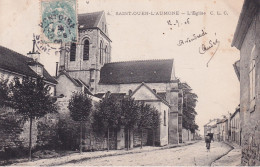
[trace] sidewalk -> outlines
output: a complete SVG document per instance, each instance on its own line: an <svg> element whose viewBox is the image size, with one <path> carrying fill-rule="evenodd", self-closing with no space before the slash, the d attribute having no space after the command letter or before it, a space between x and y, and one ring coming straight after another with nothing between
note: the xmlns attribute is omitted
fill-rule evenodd
<svg viewBox="0 0 260 167"><path fill-rule="evenodd" d="M231 146L232 148L228 153L219 159L215 161L210 165L212 166L240 166L241 164L241 147L238 145L234 143L225 143Z"/></svg>
<svg viewBox="0 0 260 167"><path fill-rule="evenodd" d="M183 143L176 145L178 144L173 145L169 145L161 147L156 147L146 146L141 149L139 148L141 147L134 148L128 151L126 150L110 150L109 152L105 151L85 152L81 153L83 154L75 153L71 154L66 156L54 158L37 160L35 161L20 163L11 164L11 166L53 166L62 165L68 163L72 163L76 161L80 161L97 158L112 156L120 155L131 154L137 153L154 151L159 150L167 149L171 148L180 147L193 144L199 142L197 141L190 141L192 142Z"/></svg>

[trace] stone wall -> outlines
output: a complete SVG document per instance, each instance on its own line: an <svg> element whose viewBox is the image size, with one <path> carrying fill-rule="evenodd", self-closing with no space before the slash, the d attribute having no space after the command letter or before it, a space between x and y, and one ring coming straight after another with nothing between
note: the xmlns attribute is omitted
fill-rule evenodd
<svg viewBox="0 0 260 167"><path fill-rule="evenodd" d="M135 130L133 134L134 136L133 142L135 143L133 143L134 147L138 147L141 146L141 130ZM143 136L142 143L143 141L143 146L147 145L148 136L148 132L145 128L145 130L143 130Z"/></svg>
<svg viewBox="0 0 260 167"><path fill-rule="evenodd" d="M260 59L259 55L260 49L259 50L260 38L260 22L259 11L258 9L257 25L256 23L256 19L253 19L253 21L247 32L240 51L240 57L241 55L240 62L240 118L241 122L240 123L242 130L242 165L260 165L260 122L259 124L260 116L260 100L259 96L260 92ZM250 66L253 59L255 59L255 66L256 70L255 79L256 83L255 88L255 93L256 95L253 101L250 100L250 80L249 78ZM257 57L253 57L252 50L256 43L255 52Z"/></svg>
<svg viewBox="0 0 260 167"><path fill-rule="evenodd" d="M179 142L179 138L178 123L178 113L176 112L170 112L169 115L169 123L168 121L169 127L169 144L178 144Z"/></svg>
<svg viewBox="0 0 260 167"><path fill-rule="evenodd" d="M22 130L23 125L23 121L22 121L14 116L12 112L13 112L12 109L6 108L0 108L0 147L0 151L5 151L6 148L13 148L17 147L22 146L22 142L20 139L20 134L22 133L23 129Z"/></svg>
<svg viewBox="0 0 260 167"><path fill-rule="evenodd" d="M188 130L184 128L182 130L182 141L184 142L191 141L192 137L193 138L191 133L190 130Z"/></svg>
<svg viewBox="0 0 260 167"><path fill-rule="evenodd" d="M83 149L87 151L92 150L103 150L107 149L107 136L106 132L102 133L94 132L89 123L87 123L83 128ZM69 103L69 99L67 98L61 98L57 100L58 107L59 117L66 120L71 119L69 115L69 110L67 107ZM117 147L117 132L112 129L110 129L109 140L109 145L110 149L116 149ZM79 145L79 136L75 136L75 138L74 143L75 143ZM75 125L75 126L79 124L80 123L75 122L72 120L71 120Z"/></svg>
<svg viewBox="0 0 260 167"><path fill-rule="evenodd" d="M4 151L7 149L28 148L29 146L29 132L30 128L29 126L30 124L28 120L24 120L23 121L22 116L15 114L14 110L10 108L1 108L0 111L0 151ZM48 143L50 136L47 132L52 130L50 129L46 129L48 130L44 132L38 129L38 125L43 122L47 123L46 122L47 116L37 120L33 120L32 127L32 148L34 148L37 146L41 145L41 146L46 144L46 142ZM39 138L39 133L43 134L41 138ZM50 124L45 124L45 126L53 126Z"/></svg>
<svg viewBox="0 0 260 167"><path fill-rule="evenodd" d="M92 129L89 128L88 127L86 132L84 132L83 143L83 148L85 151L96 150L103 150L107 149L108 143L107 134L101 134L93 132ZM117 131L110 129L109 138L109 149L115 150L117 145L116 146L117 136Z"/></svg>
<svg viewBox="0 0 260 167"><path fill-rule="evenodd" d="M184 142L182 140L182 127L183 129L182 124L182 115L178 115L178 127L179 139L179 143L180 143Z"/></svg>

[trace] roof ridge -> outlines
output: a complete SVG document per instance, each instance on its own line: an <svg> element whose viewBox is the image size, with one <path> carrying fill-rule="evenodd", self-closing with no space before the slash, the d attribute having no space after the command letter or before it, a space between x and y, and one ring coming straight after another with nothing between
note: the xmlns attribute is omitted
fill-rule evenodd
<svg viewBox="0 0 260 167"><path fill-rule="evenodd" d="M105 11L103 10L101 11L92 12L86 13L80 13L77 15L86 15L90 14L103 13Z"/></svg>
<svg viewBox="0 0 260 167"><path fill-rule="evenodd" d="M98 27L98 23L99 24L101 20L103 15L104 15L104 11L102 11L100 12L98 17L100 17L96 20L95 24L97 28ZM102 30L101 30L102 32L104 31Z"/></svg>
<svg viewBox="0 0 260 167"><path fill-rule="evenodd" d="M122 83L120 84L127 83L139 83L144 82L149 83L153 83L170 82L173 72L172 67L174 63L174 59L151 59L149 60L137 60L131 61L115 62L107 64L106 64L101 68L101 72L100 83L108 84L109 83Z"/></svg>
<svg viewBox="0 0 260 167"><path fill-rule="evenodd" d="M66 70L62 70L61 72L60 70L60 73L57 78L59 77L63 74L69 79L77 86L80 86L75 79L76 78L71 77L69 74L69 72L68 74Z"/></svg>
<svg viewBox="0 0 260 167"><path fill-rule="evenodd" d="M31 68L29 66L31 61L32 63L33 61L34 60L30 57L22 54L16 51L1 45L0 46L0 57L4 59L5 60L1 61L0 66L1 67L5 70L7 70L11 72L14 72L20 75L24 75L32 77L37 77L38 74ZM49 81L47 82L55 83L57 82L48 72L44 67L44 65L39 62L36 62L43 66L43 74L44 80ZM4 63L8 62L7 63L7 64Z"/></svg>
<svg viewBox="0 0 260 167"><path fill-rule="evenodd" d="M144 82L142 82L132 93L130 96L132 96L143 86L144 86L153 94L160 100L167 105L170 106L170 104L160 96L156 93L154 92L152 88L151 88Z"/></svg>
<svg viewBox="0 0 260 167"><path fill-rule="evenodd" d="M120 63L129 62L146 62L157 61L161 61L174 60L173 58L171 59L155 59L141 60L135 60L123 61L119 61L107 63L106 64Z"/></svg>
<svg viewBox="0 0 260 167"><path fill-rule="evenodd" d="M20 53L14 50L8 48L4 46L0 45L0 47L1 47L6 50L13 52L19 55L20 56L25 57L29 59L33 59Z"/></svg>

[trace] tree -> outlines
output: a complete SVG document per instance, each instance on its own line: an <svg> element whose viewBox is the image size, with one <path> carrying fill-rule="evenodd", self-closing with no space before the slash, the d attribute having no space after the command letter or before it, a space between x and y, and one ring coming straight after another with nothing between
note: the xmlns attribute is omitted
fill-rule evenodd
<svg viewBox="0 0 260 167"><path fill-rule="evenodd" d="M118 101L115 97L110 95L107 93L105 97L100 102L98 106L98 110L95 114L94 117L95 121L94 124L99 124L101 128L107 129L107 149L109 152L109 129L114 129L119 127L119 123L121 115L120 112L120 106Z"/></svg>
<svg viewBox="0 0 260 167"><path fill-rule="evenodd" d="M49 113L53 113L57 112L57 108L53 101L49 92L50 89L48 85L46 85L43 79L39 77L35 79L34 78L24 77L21 83L18 77L13 80L15 81L10 84L11 92L11 99L12 103L11 105L15 110L16 108L16 114L21 114L25 120L29 120L30 125L29 138L29 160L31 160L32 140L32 123L34 119L38 119L42 117L46 114Z"/></svg>
<svg viewBox="0 0 260 167"><path fill-rule="evenodd" d="M58 140L59 146L61 150L74 150L78 149L79 146L75 138L78 138L79 131L80 127L76 121L72 120L71 116L67 115L63 116L65 117L60 117L58 122L57 124L57 128Z"/></svg>
<svg viewBox="0 0 260 167"><path fill-rule="evenodd" d="M37 122L37 128L38 132L37 139L36 143L38 148L47 149L58 149L60 145L59 139L58 128L58 122L55 121L58 120L58 115L54 114L48 114L43 117L42 117L40 121Z"/></svg>
<svg viewBox="0 0 260 167"><path fill-rule="evenodd" d="M121 116L120 125L123 125L127 131L127 150L129 150L130 132L130 130L133 130L136 125L137 127L138 120L140 120L140 114L139 110L140 108L138 104L134 99L130 97L125 97L121 102Z"/></svg>
<svg viewBox="0 0 260 167"><path fill-rule="evenodd" d="M3 107L9 104L8 101L10 100L9 97L10 90L8 84L8 80L0 80L0 107Z"/></svg>
<svg viewBox="0 0 260 167"><path fill-rule="evenodd" d="M155 133L156 131L159 127L161 122L160 115L159 111L154 107L152 107L150 111L151 112L150 127L152 129L153 135L153 146L155 146Z"/></svg>
<svg viewBox="0 0 260 167"><path fill-rule="evenodd" d="M140 119L138 121L138 127L141 131L141 149L143 146L143 131L145 128L149 128L152 117L151 106L147 104L141 103L140 108L140 117L139 117Z"/></svg>
<svg viewBox="0 0 260 167"><path fill-rule="evenodd" d="M183 127L190 130L193 134L198 128L198 126L195 122L195 118L197 114L196 109L195 111L196 104L198 100L197 101L198 96L194 93L193 93L191 88L188 84L184 82L179 84L179 88L182 89L183 93L183 102L182 106L183 110Z"/></svg>
<svg viewBox="0 0 260 167"><path fill-rule="evenodd" d="M73 94L69 102L68 109L70 110L70 114L73 120L79 122L80 122L80 144L79 149L80 147L80 153L82 153L82 126L85 121L89 120L89 117L92 110L92 99L89 97L90 96L81 92L78 92Z"/></svg>

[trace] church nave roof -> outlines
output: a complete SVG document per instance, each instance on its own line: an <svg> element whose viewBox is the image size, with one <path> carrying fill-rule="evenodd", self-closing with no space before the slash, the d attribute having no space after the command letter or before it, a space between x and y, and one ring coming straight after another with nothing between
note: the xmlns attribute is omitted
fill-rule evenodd
<svg viewBox="0 0 260 167"><path fill-rule="evenodd" d="M173 64L174 60L172 59L167 59L163 60L151 60L131 61L119 62L109 63L105 64L101 69L100 75L100 79L99 83L102 84L119 84L140 83L144 82L147 83L164 83L169 82L172 80L173 72Z"/></svg>

